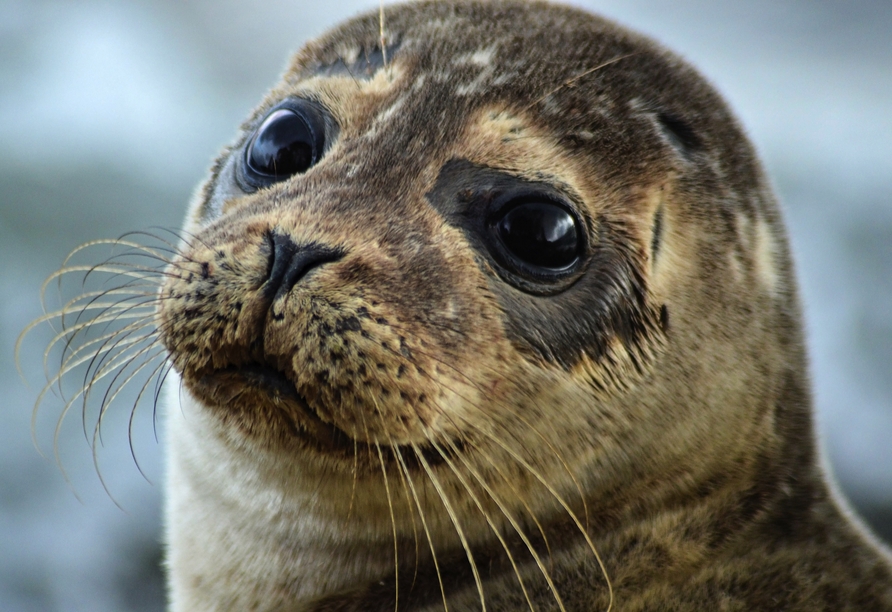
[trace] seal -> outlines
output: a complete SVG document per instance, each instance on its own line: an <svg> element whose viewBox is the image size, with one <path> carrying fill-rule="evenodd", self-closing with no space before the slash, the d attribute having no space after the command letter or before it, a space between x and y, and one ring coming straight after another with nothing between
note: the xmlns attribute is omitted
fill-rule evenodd
<svg viewBox="0 0 892 612"><path fill-rule="evenodd" d="M165 349L170 364L167 559L172 610L770 610L892 610L892 560L834 495L818 464L798 296L780 211L755 153L721 97L686 63L653 41L578 9L539 2L434 1L395 6L350 21L306 45L221 156L191 205L183 238L160 277L148 340Z"/></svg>

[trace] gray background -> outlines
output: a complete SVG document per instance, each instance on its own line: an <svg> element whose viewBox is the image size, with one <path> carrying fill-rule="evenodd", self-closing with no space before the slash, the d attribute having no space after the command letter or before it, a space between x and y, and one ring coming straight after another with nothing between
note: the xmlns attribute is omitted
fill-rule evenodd
<svg viewBox="0 0 892 612"><path fill-rule="evenodd" d="M30 388L15 373L13 346L20 330L40 313L39 285L80 242L153 226L177 227L191 190L203 176L216 151L234 135L236 126L276 79L288 55L304 40L374 2L306 3L271 0L254 5L227 0L82 1L0 0L0 408L0 610L161 610L163 603L159 546L163 437L156 443L150 403L138 409L133 444L146 478L137 470L127 448L127 402L110 416L97 460L111 497L102 488L77 413L64 422L58 451L69 481L52 459L53 429L62 405L51 397L36 418L35 437L49 459L42 458L31 443L31 410L42 379L40 360L50 329L38 329L25 343L21 360ZM803 290L822 442L845 492L886 537L892 537L892 48L892 2L792 0L747 2L590 0L584 5L653 35L690 59L724 92L750 132L783 199Z"/></svg>

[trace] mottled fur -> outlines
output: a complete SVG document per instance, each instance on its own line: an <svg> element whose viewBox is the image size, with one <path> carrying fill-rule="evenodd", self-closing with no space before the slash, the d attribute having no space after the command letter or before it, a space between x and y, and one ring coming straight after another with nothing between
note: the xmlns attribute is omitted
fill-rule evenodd
<svg viewBox="0 0 892 612"><path fill-rule="evenodd" d="M378 12L353 20L305 46L220 160L190 212L187 241L162 290L157 326L184 388L171 384L168 559L173 610L388 610L469 609L606 610L611 580L616 610L892 610L890 558L843 511L823 478L815 451L808 377L794 277L778 208L755 154L720 97L687 64L649 40L575 9L533 2L424 2L385 8L386 54L382 52ZM482 243L476 209L507 183L560 193L584 220L587 249L581 271L550 291L525 285L500 268ZM269 109L287 98L309 98L329 110L334 136L322 160L304 174L251 193L237 179L244 148ZM275 236L286 236L298 249L323 248L334 254L280 297L265 291Z"/></svg>

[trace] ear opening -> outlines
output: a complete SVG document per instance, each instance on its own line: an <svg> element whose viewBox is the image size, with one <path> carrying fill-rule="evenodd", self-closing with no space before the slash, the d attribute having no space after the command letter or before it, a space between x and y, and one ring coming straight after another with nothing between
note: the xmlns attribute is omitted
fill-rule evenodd
<svg viewBox="0 0 892 612"><path fill-rule="evenodd" d="M680 118L672 114L665 112L660 112L656 114L657 123L661 131L671 146L677 150L684 158L689 159L702 149L702 142L697 134L689 124Z"/></svg>

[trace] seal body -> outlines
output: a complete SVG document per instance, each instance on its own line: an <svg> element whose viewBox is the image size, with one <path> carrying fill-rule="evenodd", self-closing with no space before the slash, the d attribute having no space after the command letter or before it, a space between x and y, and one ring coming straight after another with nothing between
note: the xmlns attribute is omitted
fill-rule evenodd
<svg viewBox="0 0 892 612"><path fill-rule="evenodd" d="M354 19L306 45L220 158L189 212L183 244L165 274L155 321L180 383L170 384L167 558L172 610L522 610L892 610L892 568L888 555L849 517L826 484L816 458L805 352L792 267L779 210L754 153L722 99L686 63L647 39L580 10L535 2L415 2Z"/></svg>

